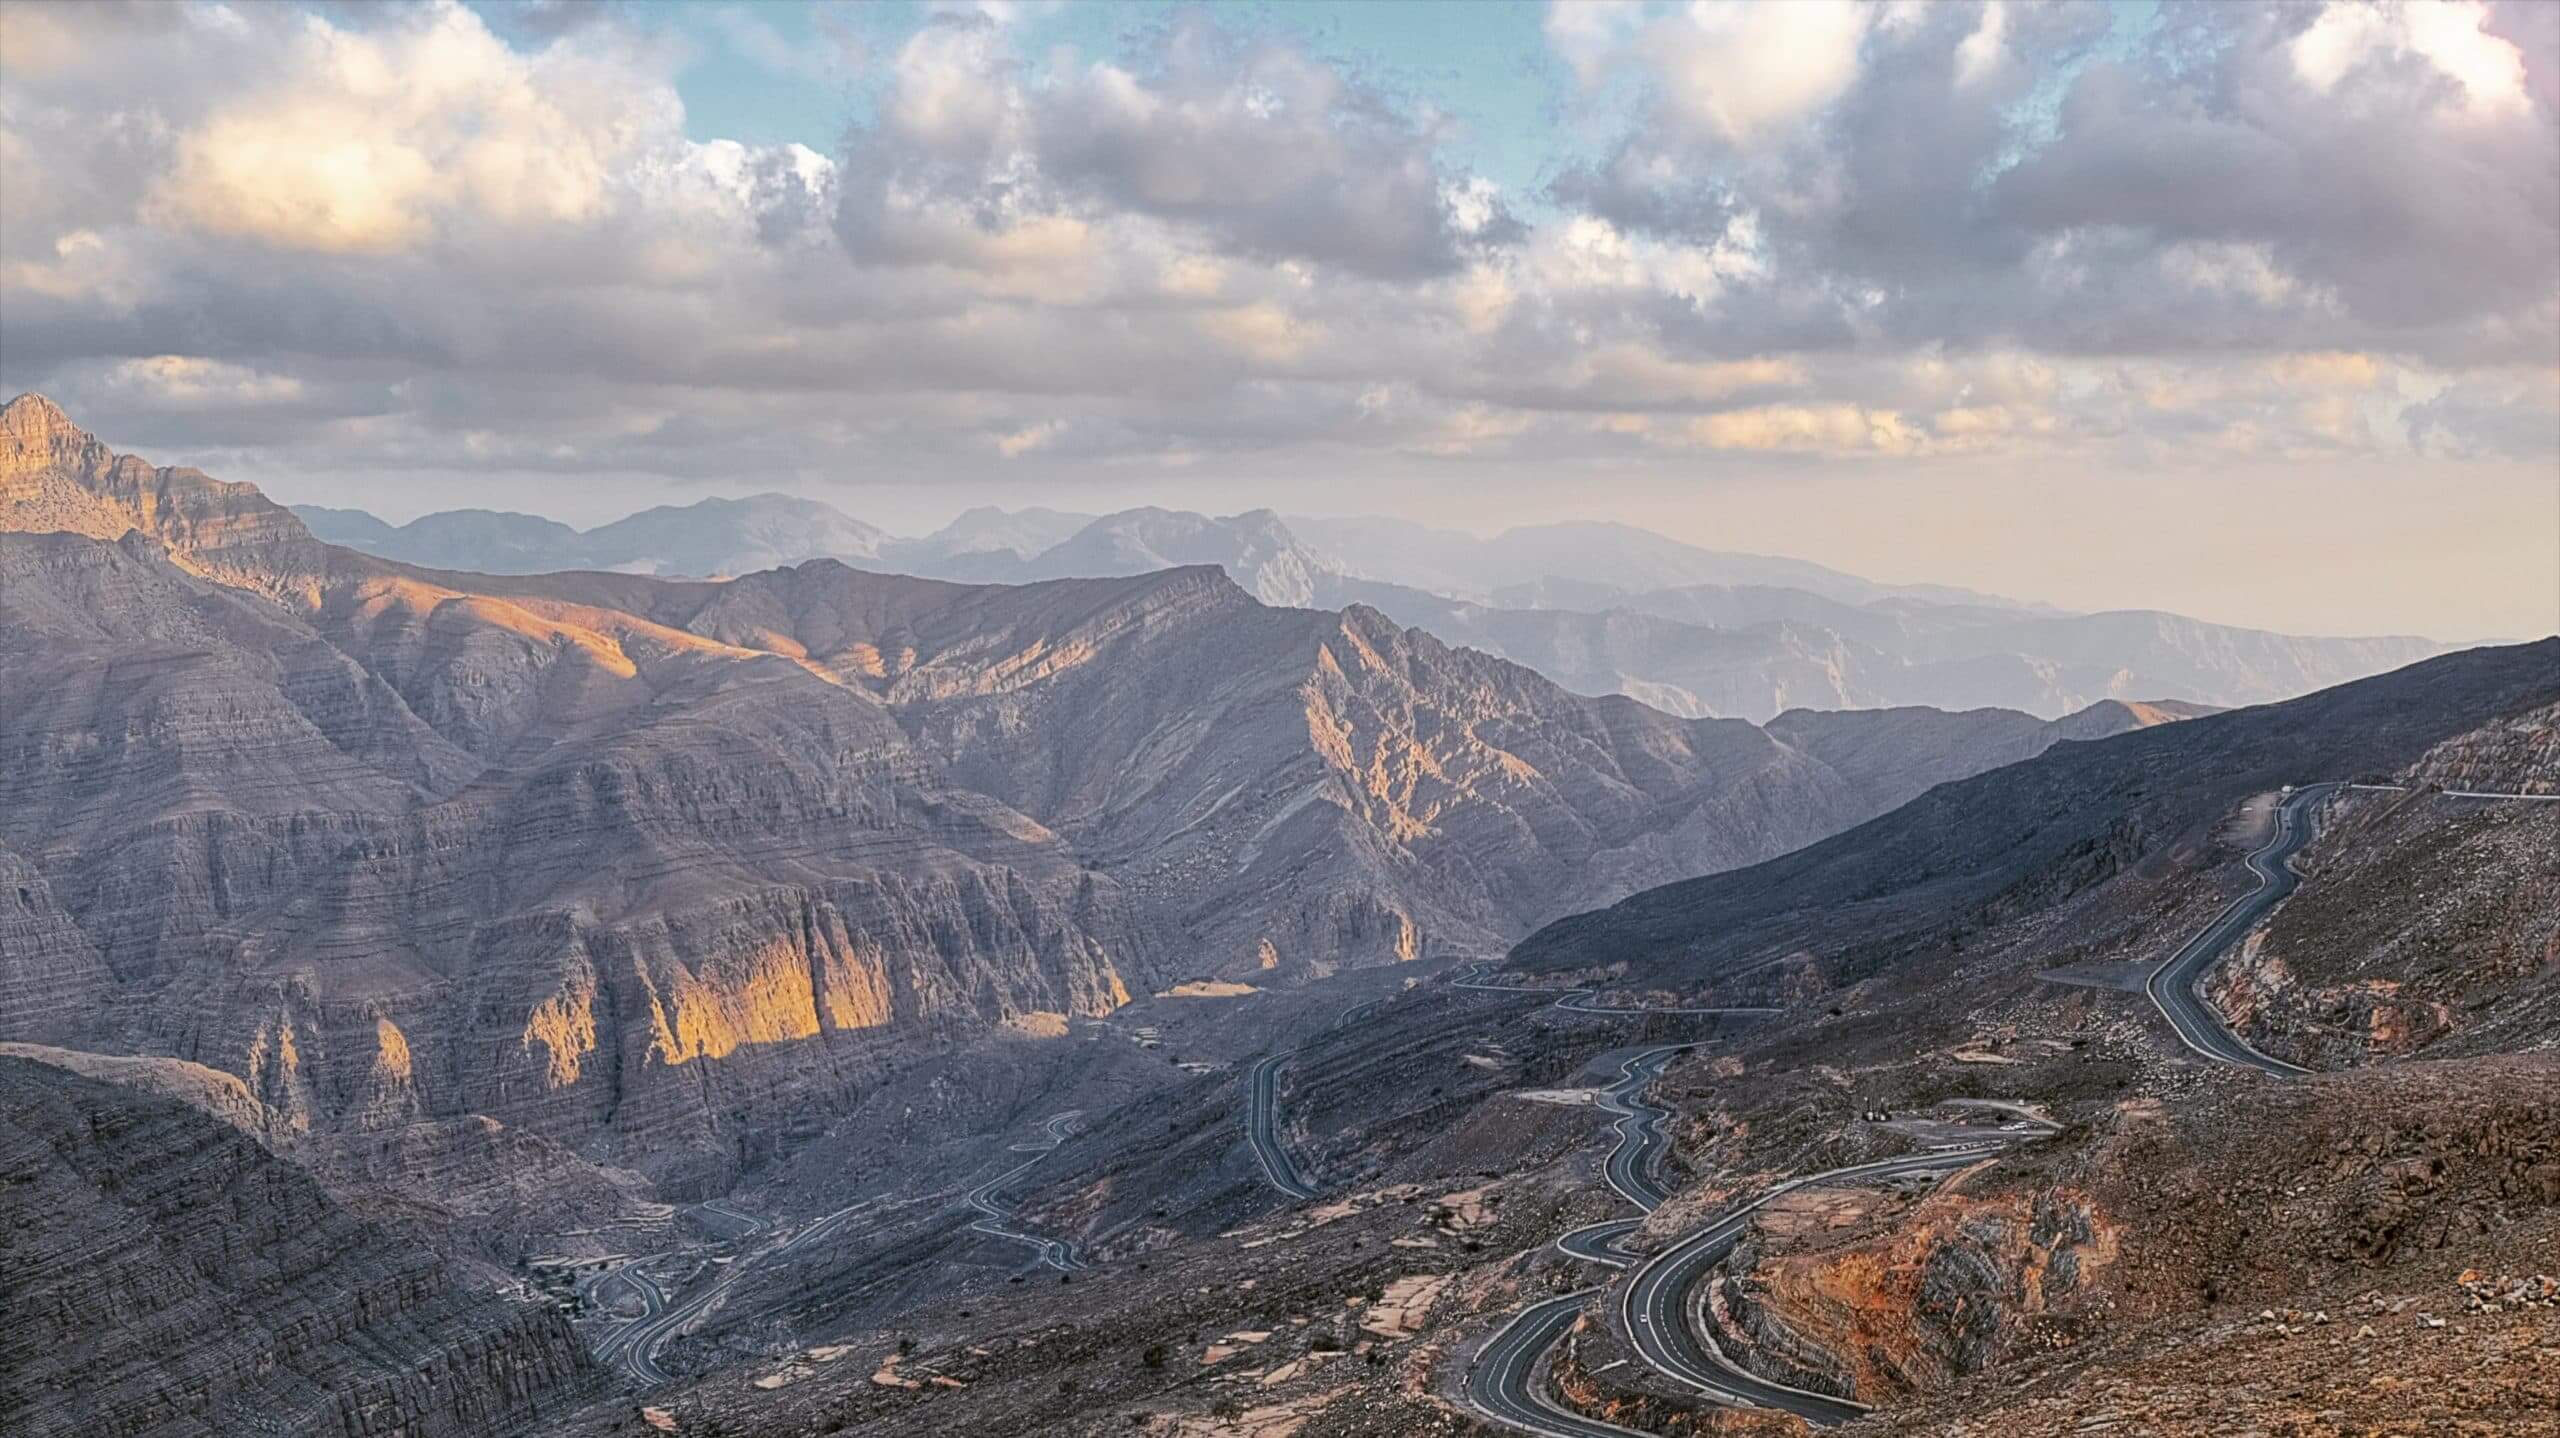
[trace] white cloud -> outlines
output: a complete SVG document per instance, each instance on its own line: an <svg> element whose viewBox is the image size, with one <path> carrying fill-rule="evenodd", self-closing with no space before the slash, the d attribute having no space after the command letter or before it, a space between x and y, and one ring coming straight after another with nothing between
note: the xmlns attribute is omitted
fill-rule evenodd
<svg viewBox="0 0 2560 1438"><path fill-rule="evenodd" d="M510 225L585 220L605 207L609 177L635 160L638 148L668 138L658 127L623 124L628 101L596 92L598 77L573 50L561 45L532 56L518 55L492 34L473 12L447 2L400 15L378 32L347 31L310 16L285 28L272 84L218 102L176 133L175 162L153 188L147 212L160 221L285 248L330 252L386 252L412 248L431 238L441 218L463 210Z"/></svg>
<svg viewBox="0 0 2560 1438"><path fill-rule="evenodd" d="M1859 76L1861 46L1876 12L1854 0L1793 0L1779 5L1745 0L1695 0L1681 16L1649 26L1644 42L1658 81L1674 113L1736 144L1747 144L1803 120L1840 97Z"/></svg>
<svg viewBox="0 0 2560 1438"><path fill-rule="evenodd" d="M121 361L109 368L104 377L107 387L132 393L139 401L188 408L208 406L247 406L295 400L304 397L305 383L295 377L265 373L250 367L196 356L158 355Z"/></svg>
<svg viewBox="0 0 2560 1438"><path fill-rule="evenodd" d="M1549 0L1543 26L1549 44L1585 84L1596 83L1603 73L1618 60L1620 47L1644 24L1644 0Z"/></svg>
<svg viewBox="0 0 2560 1438"><path fill-rule="evenodd" d="M2006 0L1985 0L1976 27L1956 50L1956 77L1959 85L1969 87L1980 83L1995 71L2001 62L2007 22Z"/></svg>
<svg viewBox="0 0 2560 1438"><path fill-rule="evenodd" d="M2378 56L2409 55L2420 57L2460 87L2466 112L2483 117L2516 115L2530 108L2524 55L2513 42L2489 32L2490 11L2480 0L2404 0L2400 3L2362 3L2358 0L2329 0L2318 17L2292 44L2291 56L2296 72L2306 84L2323 93L2333 92L2357 67Z"/></svg>

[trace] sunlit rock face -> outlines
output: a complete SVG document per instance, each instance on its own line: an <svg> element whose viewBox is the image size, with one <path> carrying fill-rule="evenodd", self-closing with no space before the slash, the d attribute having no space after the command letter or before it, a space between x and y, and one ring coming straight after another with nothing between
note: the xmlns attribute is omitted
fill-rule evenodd
<svg viewBox="0 0 2560 1438"><path fill-rule="evenodd" d="M769 1144L768 1117L859 1084L895 1043L1043 1013L1097 1015L1123 1001L1151 951L1124 895L1038 823L950 783L877 699L798 659L727 643L651 616L719 592L590 577L598 593L474 592L473 577L405 571L316 543L253 490L111 456L40 400L20 400L0 424L9 531L0 544L0 687L11 693L0 760L0 930L9 936L0 1037L175 1053L229 1072L289 1132L343 1131L479 1112L687 1183L713 1181Z"/></svg>

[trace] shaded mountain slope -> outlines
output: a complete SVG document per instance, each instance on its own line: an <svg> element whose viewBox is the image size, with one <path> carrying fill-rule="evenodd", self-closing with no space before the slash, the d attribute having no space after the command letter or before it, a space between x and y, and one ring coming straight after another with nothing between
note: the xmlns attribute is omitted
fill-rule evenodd
<svg viewBox="0 0 2560 1438"><path fill-rule="evenodd" d="M534 1431L543 1417L581 1400L596 1384L580 1344L557 1313L464 1290L435 1256L346 1213L309 1177L230 1125L181 1101L0 1055L0 1207L9 1237L0 1273L0 1427L28 1437L203 1438L247 1432L466 1438Z"/></svg>
<svg viewBox="0 0 2560 1438"><path fill-rule="evenodd" d="M1940 787L1880 819L1763 866L1671 885L1547 927L1514 950L1513 963L1541 969L1624 964L1647 976L1705 979L1771 947L1809 941L1794 916L1830 932L1860 929L1855 948L1883 951L1906 926L1938 924L1975 908L1994 916L2052 903L2218 820L2242 798L2282 784L2395 772L2447 737L2560 697L2560 641L2466 651L2288 702L2141 730L2099 743L2058 745L2036 759Z"/></svg>

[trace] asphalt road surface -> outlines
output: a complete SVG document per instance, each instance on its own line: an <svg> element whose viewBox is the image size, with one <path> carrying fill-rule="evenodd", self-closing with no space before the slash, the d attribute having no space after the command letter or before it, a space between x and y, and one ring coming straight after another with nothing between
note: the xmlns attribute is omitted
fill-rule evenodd
<svg viewBox="0 0 2560 1438"><path fill-rule="evenodd" d="M1596 1288L1544 1300L1517 1315L1479 1353L1465 1380L1465 1395L1478 1410L1503 1423L1546 1438L1601 1438L1635 1431L1573 1413L1551 1400L1535 1380L1540 1362ZM1621 1065L1619 1078L1602 1092L1601 1106L1618 1115L1614 1128L1617 1140L1604 1166L1611 1188L1644 1212L1652 1212L1668 1195L1651 1174L1667 1141L1660 1127L1668 1113L1643 1102L1641 1092L1686 1045L1664 1045L1636 1053ZM1641 1222L1640 1218L1621 1218L1583 1226L1558 1237L1556 1247L1570 1256L1612 1269L1626 1269L1638 1258L1618 1245Z"/></svg>
<svg viewBox="0 0 2560 1438"><path fill-rule="evenodd" d="M1306 1200L1318 1197L1320 1192L1299 1168L1281 1140L1278 1098L1278 1068L1297 1051L1289 1050L1263 1057L1251 1070L1246 1081L1245 1127L1248 1141L1268 1183L1291 1199ZM1388 1002L1387 997L1355 1004L1336 1018L1327 1032L1358 1024Z"/></svg>
<svg viewBox="0 0 2560 1438"><path fill-rule="evenodd" d="M2300 884L2288 861L2314 837L2317 809L2338 786L2318 783L2287 794L2277 806L2275 833L2246 860L2258 886L2235 901L2148 978L2145 990L2188 1049L2218 1062L2253 1068L2278 1077L2300 1075L2309 1070L2257 1051L2232 1031L2201 995L2198 985L2213 965Z"/></svg>
<svg viewBox="0 0 2560 1438"><path fill-rule="evenodd" d="M638 1297L642 1311L595 1342L591 1354L599 1363L622 1368L638 1388L655 1388L672 1380L657 1360L666 1343L690 1327L748 1270L793 1256L823 1241L856 1216L878 1205L876 1200L848 1206L813 1222L778 1245L770 1245L721 1269L713 1279L679 1299L644 1269L647 1260L624 1265L598 1280L591 1291L598 1302L610 1301L612 1289L622 1287ZM969 1225L973 1231L1023 1244L1036 1252L1041 1262L1061 1272L1074 1272L1089 1266L1074 1243L1022 1232L1009 1226L1011 1207L1005 1202L1003 1188L1064 1141L1079 1112L1071 1110L1044 1121L1039 1139L1013 1145L1012 1151L1032 1156L971 1190L964 1201L979 1216ZM723 1243L743 1242L764 1233L770 1223L715 1199L697 1210L708 1223L724 1231Z"/></svg>
<svg viewBox="0 0 2560 1438"><path fill-rule="evenodd" d="M1295 1051L1287 1051L1263 1057L1251 1070L1247 1084L1247 1137L1267 1181L1290 1198L1304 1200L1315 1198L1319 1193L1304 1177L1280 1140L1277 1091L1279 1066Z"/></svg>
<svg viewBox="0 0 2560 1438"><path fill-rule="evenodd" d="M1621 1247L1641 1219L1613 1219L1571 1230L1554 1241L1562 1253L1609 1269L1634 1271L1620 1295L1620 1320L1642 1362L1718 1403L1781 1409L1821 1426L1851 1420L1870 1411L1862 1404L1768 1380L1734 1363L1688 1321L1688 1302L1695 1285L1732 1248L1755 1211L1786 1192L1817 1184L1949 1172L1998 1153L2020 1138L2051 1133L2055 1125L2025 1106L1985 1101L1968 1106L2013 1114L2011 1133L1995 1138L1828 1171L1781 1183L1650 1258ZM1565 1410L1536 1381L1541 1361L1597 1288L1544 1300L1515 1316L1479 1353L1464 1382L1465 1397L1484 1416L1542 1438L1600 1438L1634 1431ZM1602 1106L1619 1115L1605 1171L1612 1189L1648 1214L1670 1196L1653 1174L1666 1141L1661 1126L1668 1114L1644 1102L1641 1094L1685 1044L1643 1050L1622 1063L1618 1080L1603 1091Z"/></svg>
<svg viewBox="0 0 2560 1438"><path fill-rule="evenodd" d="M1781 1183L1640 1263L1620 1294L1620 1320L1640 1358L1650 1367L1719 1401L1785 1410L1820 1426L1851 1420L1870 1411L1865 1405L1762 1378L1728 1359L1709 1338L1688 1322L1689 1296L1696 1283L1731 1249L1757 1209L1785 1193L1822 1183L1948 1172L1997 1153L2005 1145L1987 1143L1909 1155L1824 1172Z"/></svg>
<svg viewBox="0 0 2560 1438"><path fill-rule="evenodd" d="M656 1360L665 1343L709 1306L749 1261L740 1260L699 1293L680 1302L645 1269L646 1259L619 1267L596 1283L592 1293L598 1301L606 1301L617 1285L639 1297L641 1314L610 1332L593 1347L593 1358L610 1366L618 1363L639 1386L654 1387L670 1380ZM722 1234L721 1242L745 1242L769 1228L769 1222L731 1206L721 1199L698 1205L695 1214Z"/></svg>
<svg viewBox="0 0 2560 1438"><path fill-rule="evenodd" d="M1595 1289L1587 1289L1545 1300L1517 1314L1486 1346L1465 1378L1465 1392L1470 1404L1501 1423L1548 1438L1647 1438L1633 1430L1573 1413L1549 1398L1533 1378L1542 1359L1573 1321Z"/></svg>
<svg viewBox="0 0 2560 1438"><path fill-rule="evenodd" d="M1653 1174L1669 1141L1661 1128L1668 1112L1644 1103L1639 1095L1687 1045L1667 1045L1647 1050L1624 1062L1619 1080L1601 1093L1601 1106L1619 1116L1614 1127L1618 1140L1605 1165L1605 1176L1613 1191L1648 1214L1671 1196Z"/></svg>
<svg viewBox="0 0 2560 1438"><path fill-rule="evenodd" d="M973 1231L1022 1244L1034 1249L1042 1263L1064 1274L1079 1271L1089 1266L1074 1243L1023 1232L1008 1225L1014 1209L1004 1198L1004 1185L1034 1166L1068 1138L1068 1130L1080 1112L1071 1110L1054 1116L1044 1122L1040 1139L1012 1145L1012 1151L1031 1153L1031 1158L973 1188L965 1198L966 1205L981 1215L969 1226Z"/></svg>

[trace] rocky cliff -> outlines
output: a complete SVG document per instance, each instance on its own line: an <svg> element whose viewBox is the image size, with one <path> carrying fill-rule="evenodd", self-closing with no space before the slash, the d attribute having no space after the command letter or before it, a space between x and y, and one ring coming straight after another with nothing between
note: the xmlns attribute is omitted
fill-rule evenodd
<svg viewBox="0 0 2560 1438"><path fill-rule="evenodd" d="M253 491L108 455L41 400L19 400L4 425L11 524L50 529L0 534L0 687L28 698L0 715L0 845L8 865L5 1036L171 1053L233 1072L296 1129L361 1130L484 1113L618 1161L627 1151L679 1186L713 1183L772 1144L771 1116L855 1085L891 1043L1041 1014L1103 1013L1126 997L1121 965L1147 970L1150 941L1117 888L1035 821L951 782L872 696L785 656L728 645L646 619L653 592L618 608L397 567L317 544Z"/></svg>
<svg viewBox="0 0 2560 1438"><path fill-rule="evenodd" d="M542 1417L581 1402L596 1385L579 1343L557 1313L463 1289L434 1256L344 1212L309 1177L233 1128L183 1102L19 1057L0 1056L0 1311L0 1430L33 1438L219 1438L256 1433L412 1438L487 1438L533 1431Z"/></svg>

